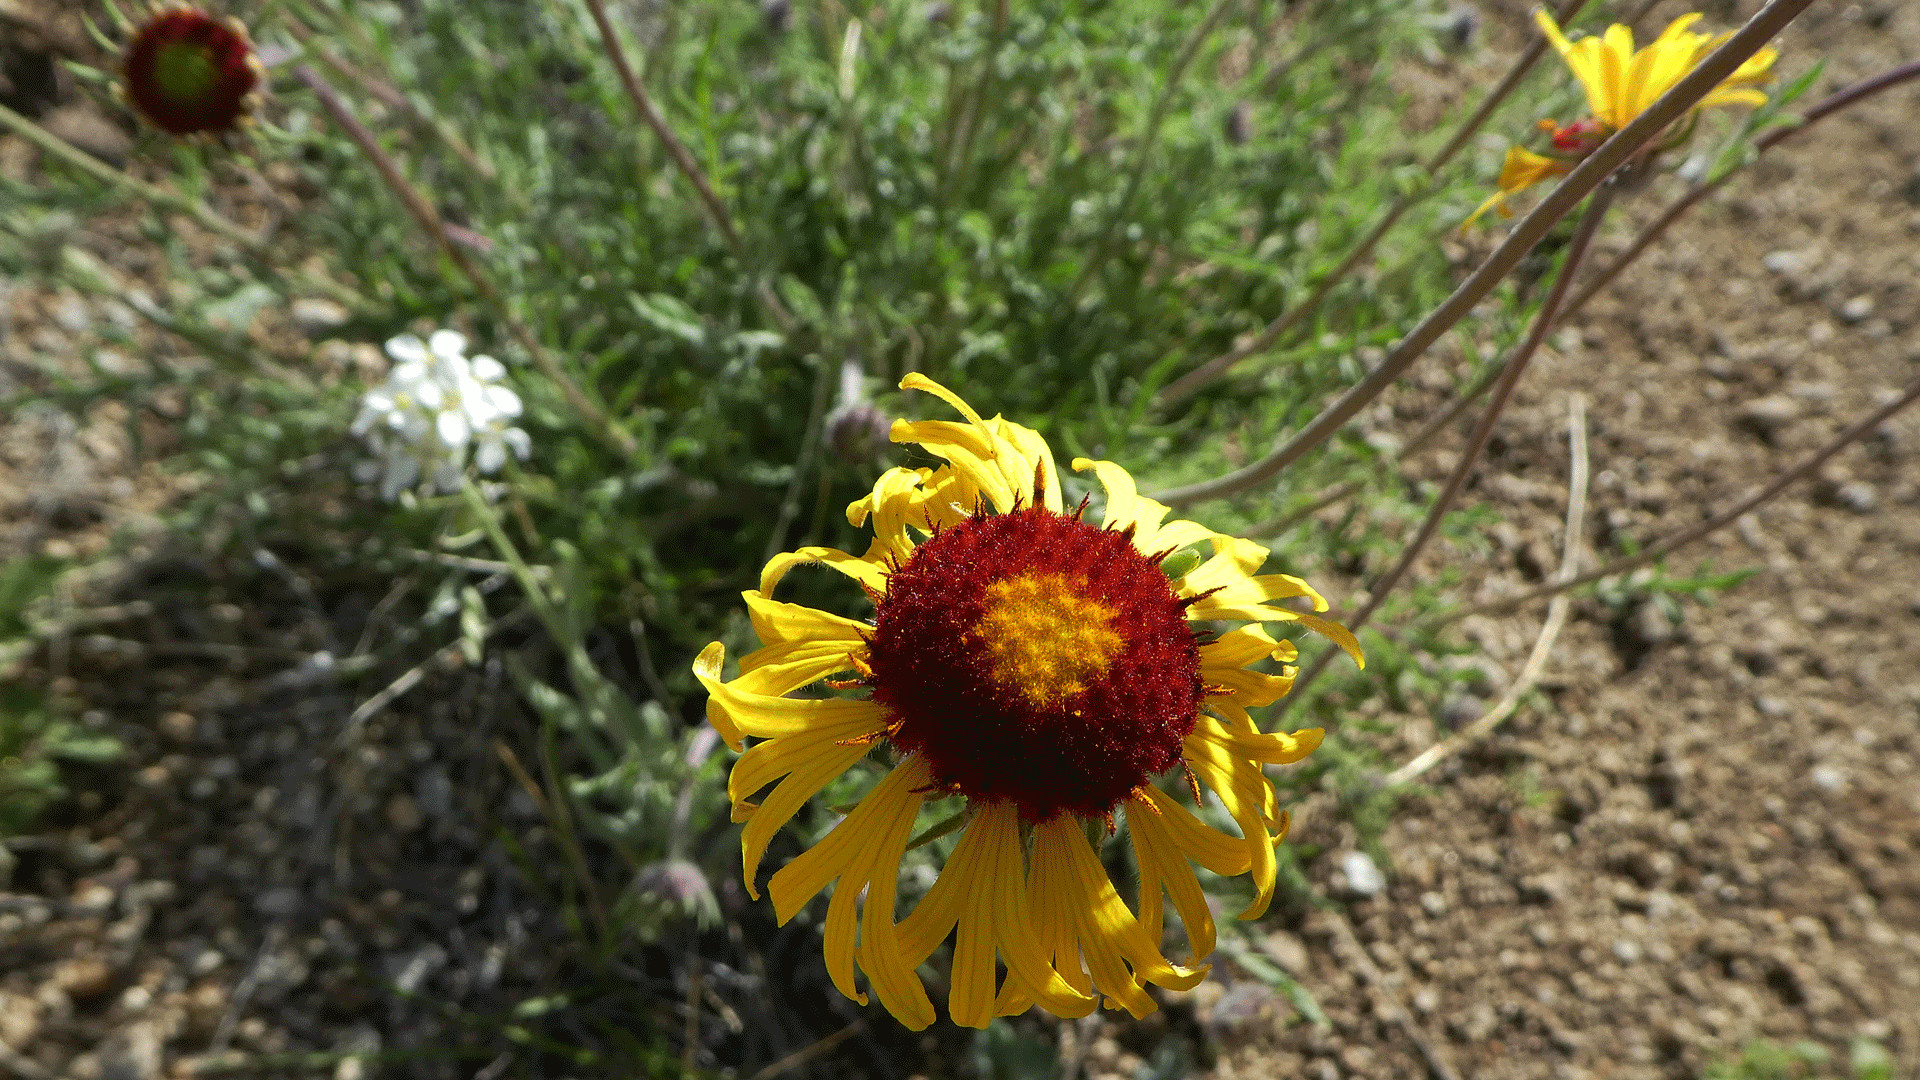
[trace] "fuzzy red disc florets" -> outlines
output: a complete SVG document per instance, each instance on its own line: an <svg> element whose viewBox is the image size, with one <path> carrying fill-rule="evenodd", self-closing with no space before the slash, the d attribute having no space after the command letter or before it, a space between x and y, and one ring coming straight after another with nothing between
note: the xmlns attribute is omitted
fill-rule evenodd
<svg viewBox="0 0 1920 1080"><path fill-rule="evenodd" d="M925 754L935 781L970 798L1016 800L1023 819L1037 824L1066 813L1098 818L1150 777L1180 763L1182 739L1192 731L1204 700L1196 640L1180 600L1155 562L1133 548L1131 532L1107 531L1036 506L1000 516L978 515L925 541L889 578L869 644L873 699L890 710L896 749ZM1060 632L1075 633L1070 615L1098 625L1097 668L1065 681L1009 677L1005 651L1022 645L990 639L1009 624L995 613L1012 586L1028 598L1026 611L1047 607L1034 582L1058 592Z"/></svg>
<svg viewBox="0 0 1920 1080"><path fill-rule="evenodd" d="M193 9L177 8L158 13L137 32L127 47L123 66L127 99L160 128L176 135L232 130L247 108L247 97L259 81L251 44L244 33L229 24Z"/></svg>

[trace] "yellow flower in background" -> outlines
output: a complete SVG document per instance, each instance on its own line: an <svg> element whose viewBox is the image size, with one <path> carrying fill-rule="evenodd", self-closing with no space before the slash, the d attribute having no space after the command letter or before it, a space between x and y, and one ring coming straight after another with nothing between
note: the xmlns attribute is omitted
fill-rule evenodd
<svg viewBox="0 0 1920 1080"><path fill-rule="evenodd" d="M1730 35L1711 36L1691 29L1703 16L1693 12L1675 19L1656 40L1636 51L1630 27L1613 23L1601 36L1569 41L1547 11L1535 10L1533 18L1585 90L1592 116L1562 127L1543 119L1539 126L1550 135L1553 151L1545 156L1515 146L1508 151L1498 183L1499 190L1480 205L1461 227L1466 228L1491 208L1511 217L1506 201L1511 194L1545 180L1564 175L1609 137L1641 114ZM1683 123L1689 122L1703 109L1723 105L1763 105L1768 99L1756 86L1769 80L1778 51L1769 45L1748 58L1735 72L1704 97Z"/></svg>
<svg viewBox="0 0 1920 1080"><path fill-rule="evenodd" d="M1075 460L1102 482L1108 498L1100 527L1063 506L1054 458L1039 433L996 416L986 420L945 387L914 373L899 384L938 395L965 421L895 421L890 437L945 459L940 468L892 468L847 513L855 527L873 521L874 538L864 556L814 546L775 557L744 598L762 646L741 658L737 677L723 680L724 647L709 644L693 667L709 694L708 719L741 756L729 776L749 893L771 837L814 795L884 742L893 767L824 839L773 874L768 888L782 924L836 880L824 927L826 967L840 992L865 1005L856 970L895 1018L918 1031L936 1018L917 969L957 927L947 1009L955 1023L975 1027L1037 1005L1060 1016L1086 1016L1100 1000L1142 1016L1156 1008L1144 985L1186 989L1202 980L1216 930L1191 862L1223 875L1251 874L1258 895L1240 917L1257 918L1270 904L1287 818L1261 766L1298 762L1319 745L1323 732L1261 733L1246 712L1285 695L1294 677L1247 670L1263 657L1291 664L1297 652L1258 624L1293 621L1331 638L1360 661L1358 642L1339 624L1271 603L1302 596L1323 612L1328 604L1300 578L1259 574L1268 550L1167 516L1169 508L1138 495L1130 475L1114 463ZM964 799L964 831L931 889L903 920L896 920L897 871L924 802L954 796ZM871 624L772 599L777 584L794 565L821 563L859 582L876 607ZM1089 838L1089 822L1108 830L1124 819L1142 877L1135 908L1120 897ZM1204 784L1238 823L1240 837L1216 830L1153 781L1179 767L1196 797ZM1193 955L1181 965L1160 950L1167 896L1184 924ZM1196 544L1211 555L1170 581L1161 560ZM817 684L863 696L785 696ZM1194 623L1247 623L1215 637Z"/></svg>
<svg viewBox="0 0 1920 1080"><path fill-rule="evenodd" d="M1534 19L1585 90L1593 116L1612 133L1630 123L1732 34L1708 35L1690 30L1703 16L1693 12L1676 18L1656 40L1636 52L1630 27L1613 23L1601 37L1586 37L1571 43L1546 11L1535 10ZM1698 103L1697 109L1740 104L1756 106L1766 103L1767 95L1753 86L1768 80L1778 51L1770 46L1762 48Z"/></svg>

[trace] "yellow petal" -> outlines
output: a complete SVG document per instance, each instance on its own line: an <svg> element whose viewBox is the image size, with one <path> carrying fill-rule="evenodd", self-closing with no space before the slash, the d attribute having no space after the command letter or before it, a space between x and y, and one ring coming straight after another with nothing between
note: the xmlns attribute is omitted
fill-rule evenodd
<svg viewBox="0 0 1920 1080"><path fill-rule="evenodd" d="M904 958L893 917L899 865L916 816L924 801L930 774L923 758L917 755L900 763L887 780L899 782L887 797L895 801L881 811L888 815L889 830L874 845L874 870L863 905L858 958L883 1006L907 1028L921 1031L937 1018L921 980ZM868 801L882 794L877 788Z"/></svg>
<svg viewBox="0 0 1920 1080"><path fill-rule="evenodd" d="M1084 1016L1094 1008L1094 998L1080 993L1055 970L1044 950L1028 909L1023 848L1016 805L1010 802L990 806L977 817L973 827L979 827L983 819L990 831L987 842L993 845L998 857L998 870L990 874L995 921L994 936L1009 971L1020 979L1024 988L1040 1005L1059 1016Z"/></svg>
<svg viewBox="0 0 1920 1080"><path fill-rule="evenodd" d="M781 871L770 884L778 910L787 902L782 875L794 870L794 881L808 882L824 873L838 879L823 930L825 960L832 981L845 996L864 1005L868 999L855 988L856 906L864 892L867 911L862 934L874 939L876 926L884 926L890 937L899 862L924 796L928 770L914 758L891 771L828 836ZM918 1031L931 1024L935 1014L917 977L909 970L890 970L882 1003L906 1025ZM885 940L874 940L868 953L877 963L890 952Z"/></svg>
<svg viewBox="0 0 1920 1080"><path fill-rule="evenodd" d="M1766 103L1769 97L1765 92L1753 89L1720 89L1711 92L1703 98L1700 107L1705 108L1727 105L1737 105L1757 107Z"/></svg>
<svg viewBox="0 0 1920 1080"><path fill-rule="evenodd" d="M759 894L754 882L758 866L772 837L801 807L827 784L843 773L864 755L866 748L859 746L846 747L829 744L816 755L798 762L796 768L777 784L764 802L752 812L742 833L742 855L743 875L749 895L758 900ZM826 884L823 878L800 900L801 904ZM796 890L802 887L796 884L789 886ZM779 919L783 924L789 915Z"/></svg>
<svg viewBox="0 0 1920 1080"><path fill-rule="evenodd" d="M753 625L762 642L769 645L785 642L863 641L863 631L870 629L865 624L800 605L774 601L756 590L742 592ZM742 659L743 670L752 668L751 656Z"/></svg>
<svg viewBox="0 0 1920 1080"><path fill-rule="evenodd" d="M865 653L864 645L839 641L789 641L761 648L741 658L741 673L730 685L734 692L778 697L814 683L831 674L851 670L853 653Z"/></svg>
<svg viewBox="0 0 1920 1080"><path fill-rule="evenodd" d="M866 497L849 505L847 515L849 523L858 529L872 516L874 538L864 559L885 564L889 559L902 563L911 555L914 544L907 531L909 525L927 532L929 527L923 509L924 495L921 487L932 476L932 469L911 469L896 467L886 471L877 479L871 493Z"/></svg>
<svg viewBox="0 0 1920 1080"><path fill-rule="evenodd" d="M728 785L730 797L737 802L747 799L774 781L799 767L807 759L829 753L838 753L837 748L864 749L864 739L871 736L873 729L857 717L805 732L760 742L748 749L735 763L729 774Z"/></svg>
<svg viewBox="0 0 1920 1080"><path fill-rule="evenodd" d="M954 928L967 898L965 888L970 883L960 872L960 846L956 846L954 853L947 860L934 884L897 928L897 938L903 963L910 968L916 968L927 960ZM968 858L973 859L973 848L968 848ZM960 845L966 844L963 832Z"/></svg>
<svg viewBox="0 0 1920 1080"><path fill-rule="evenodd" d="M759 590L763 595L772 596L775 588L790 568L803 564L823 564L848 576L877 593L885 594L887 566L882 562L856 557L832 548L808 547L797 551L778 555L764 566Z"/></svg>
<svg viewBox="0 0 1920 1080"><path fill-rule="evenodd" d="M1034 861L1056 861L1064 867L1069 908L1080 938L1081 950L1096 989L1138 1018L1156 1010L1155 1002L1141 990L1141 983L1149 982L1172 989L1189 989L1204 979L1205 969L1192 970L1170 964L1122 901L1076 819L1069 814L1034 828Z"/></svg>
<svg viewBox="0 0 1920 1080"><path fill-rule="evenodd" d="M1050 449L1038 431L1005 420L997 416L989 424L999 437L1017 449L1024 468L1026 499L1030 504L1033 500L1032 484L1036 466L1040 471L1045 488L1042 506L1057 514L1064 512L1062 494L1056 466Z"/></svg>
<svg viewBox="0 0 1920 1080"><path fill-rule="evenodd" d="M709 722L732 749L738 751L743 745L743 736L728 711L711 694L715 687L720 687L726 650L721 642L712 642L698 654L692 668L698 681L709 690L710 696L705 709Z"/></svg>
<svg viewBox="0 0 1920 1080"><path fill-rule="evenodd" d="M697 675L710 694L710 704L722 708L739 731L747 735L769 738L852 724L857 733L878 732L885 728L887 714L883 707L869 701L846 699L801 699L771 696L739 690L742 680L721 684Z"/></svg>
<svg viewBox="0 0 1920 1080"><path fill-rule="evenodd" d="M894 820L914 789L915 771L891 770L859 804L821 840L776 872L768 885L779 922L783 925L829 882L859 866L862 859L871 857L878 845L898 823ZM849 973L852 960L852 931L849 923L847 942ZM866 881L859 878L851 892L857 893Z"/></svg>
<svg viewBox="0 0 1920 1080"><path fill-rule="evenodd" d="M1198 720L1189 738L1202 738L1215 742L1231 754L1266 764L1292 764L1310 755L1323 742L1324 730L1317 728L1304 729L1289 734L1234 731L1203 715Z"/></svg>
<svg viewBox="0 0 1920 1080"><path fill-rule="evenodd" d="M1611 110L1600 65L1600 42L1591 38L1583 38L1579 43L1570 43L1550 15L1543 9L1536 9L1533 14L1537 24L1585 90L1593 116L1604 120Z"/></svg>
<svg viewBox="0 0 1920 1080"><path fill-rule="evenodd" d="M1164 886L1179 914L1196 963L1212 953L1216 943L1216 928L1203 892L1190 865L1153 800L1137 793L1126 801L1126 818L1141 877L1140 921L1150 941L1162 940L1161 890Z"/></svg>
<svg viewBox="0 0 1920 1080"><path fill-rule="evenodd" d="M919 373L911 373L900 382L901 389L920 389L937 395L968 418L964 425L944 421L896 422L889 438L896 442L915 442L946 460L978 486L981 494L1002 514L1033 502L1035 470L1041 472L1048 489L1047 507L1059 510L1058 476L1050 450L1038 433L997 416L988 422L950 390Z"/></svg>
<svg viewBox="0 0 1920 1080"><path fill-rule="evenodd" d="M1498 184L1503 193L1512 193L1570 172L1573 167L1567 162L1537 154L1520 147L1509 147L1504 161Z"/></svg>
<svg viewBox="0 0 1920 1080"><path fill-rule="evenodd" d="M1365 658L1356 637L1344 627L1335 622L1302 613L1295 613L1290 621L1294 621L1335 642L1352 658L1358 667L1365 669Z"/></svg>
<svg viewBox="0 0 1920 1080"><path fill-rule="evenodd" d="M1215 792L1242 830L1244 848L1250 862L1251 879L1257 890L1256 898L1238 917L1243 920L1257 919L1270 905L1277 876L1277 860L1273 851L1273 841L1265 826L1270 807L1275 801L1269 783L1252 763L1221 753L1216 746L1203 739L1189 738L1182 743L1187 762L1197 776Z"/></svg>
<svg viewBox="0 0 1920 1080"><path fill-rule="evenodd" d="M1150 786L1143 786L1138 794L1149 801L1159 813L1158 820L1174 843L1186 857L1215 873L1224 876L1235 876L1248 872L1250 859L1244 840L1224 833L1201 821L1185 806L1166 793Z"/></svg>

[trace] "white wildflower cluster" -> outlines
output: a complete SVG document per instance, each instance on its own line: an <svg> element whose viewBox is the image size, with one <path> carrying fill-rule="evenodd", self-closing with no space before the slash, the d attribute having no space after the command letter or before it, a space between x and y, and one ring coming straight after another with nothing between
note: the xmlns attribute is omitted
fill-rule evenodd
<svg viewBox="0 0 1920 1080"><path fill-rule="evenodd" d="M466 338L453 330L438 330L424 343L409 333L386 341L385 350L395 363L384 383L366 393L350 432L364 439L380 460L360 463L354 474L363 482L378 480L382 497L390 501L417 487L448 493L458 489L469 458L482 474L496 472L505 462L508 450L524 461L532 448L526 432L509 424L522 413L522 403L514 391L501 383L506 368L489 355L465 356Z"/></svg>

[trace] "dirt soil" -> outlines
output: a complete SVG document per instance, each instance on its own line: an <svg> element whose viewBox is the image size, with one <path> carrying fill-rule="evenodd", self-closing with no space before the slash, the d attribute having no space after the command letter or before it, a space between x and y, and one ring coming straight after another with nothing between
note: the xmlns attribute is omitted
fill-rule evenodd
<svg viewBox="0 0 1920 1080"><path fill-rule="evenodd" d="M1677 625L1652 599L1575 602L1538 690L1496 736L1437 768L1393 816L1381 864L1363 859L1330 796L1296 807L1295 839L1326 849L1307 869L1340 907L1282 910L1260 928L1261 952L1311 990L1330 1022L1315 1026L1231 962L1149 1021L1022 1022L1058 1042L1066 1073L1128 1078L1175 1042L1218 1077L1693 1078L1752 1039L1821 1042L1842 1060L1857 1037L1888 1049L1901 1077L1920 1075L1920 413L1908 412L1748 519L1669 560L1672 575L1755 567L1758 574L1706 602L1682 597ZM367 695L310 663L315 654L360 655L385 632L378 588L317 596L298 559L213 560L170 544L137 545L90 585L88 615L25 670L130 747L124 766L76 775L74 795L42 834L6 841L11 875L0 875L0 1075L137 1078L241 1067L255 1074L499 1076L520 1068L474 1020L553 986L567 933L488 830L507 828L547 859L537 810L499 765L494 743L518 718L498 666L442 673L364 724L345 722ZM1592 460L1585 566L1694 523L1787 467L1920 373L1920 92L1907 86L1795 138L1695 213L1540 355L1471 492L1504 517L1487 555L1436 550L1427 569L1471 563L1461 601L1508 596L1556 567L1568 494L1567 399L1585 395ZM0 418L0 554L94 555L179 493L137 453L117 404L75 419L49 411ZM102 319L134 326L133 313L16 283L0 286L0 394L83 366ZM1809 99L1920 54L1920 5L1819 3L1782 41L1786 72L1825 54L1828 68ZM1484 654L1477 683L1438 716L1395 716L1388 757L1405 761L1500 697L1541 631L1539 606L1462 625ZM1485 11L1486 52L1431 73L1436 87L1482 84L1522 40L1523 8L1499 3ZM901 1061L864 1035L803 1072L894 1076ZM1443 355L1391 405L1408 430L1433 412L1450 380ZM1673 189L1671 179L1619 207L1601 249L1617 252ZM427 1062L296 1055L424 1048L453 1056ZM112 123L74 113L66 121L111 152ZM30 170L31 154L0 138L0 169ZM1452 463L1445 448L1410 466L1433 481ZM1707 17L1726 25L1753 5L1719 5Z"/></svg>

